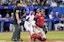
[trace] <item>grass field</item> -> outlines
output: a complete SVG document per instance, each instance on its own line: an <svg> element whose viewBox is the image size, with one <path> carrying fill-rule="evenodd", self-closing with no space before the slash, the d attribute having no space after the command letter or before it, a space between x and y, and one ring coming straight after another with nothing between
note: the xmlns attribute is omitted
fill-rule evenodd
<svg viewBox="0 0 64 42"><path fill-rule="evenodd" d="M61 32L57 31L49 31L46 35L47 39L53 39L51 40L56 39L63 39L64 41L64 31L59 31ZM12 34L11 32L3 32L5 33L0 33L0 40L11 40ZM29 33L27 32L21 32L21 38L24 39L28 39L29 35Z"/></svg>

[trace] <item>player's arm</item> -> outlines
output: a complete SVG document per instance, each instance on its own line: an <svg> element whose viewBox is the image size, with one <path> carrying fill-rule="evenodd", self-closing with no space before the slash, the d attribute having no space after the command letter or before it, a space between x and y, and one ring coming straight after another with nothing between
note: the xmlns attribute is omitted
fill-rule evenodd
<svg viewBox="0 0 64 42"><path fill-rule="evenodd" d="M16 14L17 24L20 25L19 16L17 12Z"/></svg>
<svg viewBox="0 0 64 42"><path fill-rule="evenodd" d="M35 18L39 18L38 14L36 13L37 14L33 17Z"/></svg>
<svg viewBox="0 0 64 42"><path fill-rule="evenodd" d="M20 25L19 14L18 15L19 11L20 10L16 10L15 17L16 15L17 24Z"/></svg>
<svg viewBox="0 0 64 42"><path fill-rule="evenodd" d="M35 21L37 21L38 17L38 15L35 15L34 18Z"/></svg>
<svg viewBox="0 0 64 42"><path fill-rule="evenodd" d="M23 18L27 15L25 14L24 14L20 17L25 21L27 19Z"/></svg>
<svg viewBox="0 0 64 42"><path fill-rule="evenodd" d="M21 18L25 17L26 15L27 14L23 14Z"/></svg>

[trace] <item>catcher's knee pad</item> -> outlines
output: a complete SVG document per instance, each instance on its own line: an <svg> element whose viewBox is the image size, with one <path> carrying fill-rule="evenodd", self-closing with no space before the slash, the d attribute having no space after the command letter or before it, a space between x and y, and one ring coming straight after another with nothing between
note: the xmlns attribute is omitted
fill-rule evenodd
<svg viewBox="0 0 64 42"><path fill-rule="evenodd" d="M43 38L38 38L38 40L42 41L46 41L46 38L41 39Z"/></svg>
<svg viewBox="0 0 64 42"><path fill-rule="evenodd" d="M34 33L31 37L35 39L39 38L43 35L42 34L40 31L39 33L35 34Z"/></svg>
<svg viewBox="0 0 64 42"><path fill-rule="evenodd" d="M43 38L42 41L46 41L46 38Z"/></svg>
<svg viewBox="0 0 64 42"><path fill-rule="evenodd" d="M42 36L42 32L40 32L36 35L39 37L41 37Z"/></svg>

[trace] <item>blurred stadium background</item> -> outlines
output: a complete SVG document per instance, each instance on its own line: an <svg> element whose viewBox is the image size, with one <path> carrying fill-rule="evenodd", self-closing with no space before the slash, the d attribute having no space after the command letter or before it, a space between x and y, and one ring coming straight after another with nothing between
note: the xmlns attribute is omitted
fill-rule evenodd
<svg viewBox="0 0 64 42"><path fill-rule="evenodd" d="M50 39L52 38L55 39L55 38L64 39L64 36L63 35L64 35L64 32L61 32L64 31L64 0L0 0L0 32L1 34L0 34L0 40L10 40L11 35L10 34L7 34L8 32L13 32L14 31L14 27L13 27L13 15L14 13L13 13L13 9L15 7L17 1L20 1L22 6L20 7L24 10L22 10L23 12L22 13L28 15L30 13L30 11L34 11L35 12L35 15L39 11L41 10L45 12L44 16L45 16L45 28L47 28L48 31L49 31L49 33L47 34L47 38L50 38ZM26 32L25 28L21 25L21 27L23 27L21 30L22 32ZM29 34L27 33L27 35L23 34L22 35L26 35L22 37L28 37ZM7 32L6 34L4 33L4 34L2 34L3 32ZM26 9L26 12L24 11ZM51 31L54 31L54 32L51 32ZM58 30L59 32L57 32ZM22 22L24 22L22 21ZM55 36L55 35L57 35ZM21 20L22 20L22 19ZM56 32L55 31L56 31ZM51 32L51 33L50 32ZM5 34L5 35L4 34ZM8 36L9 36L9 37ZM8 37L8 38L7 38ZM6 38L7 38L7 39Z"/></svg>

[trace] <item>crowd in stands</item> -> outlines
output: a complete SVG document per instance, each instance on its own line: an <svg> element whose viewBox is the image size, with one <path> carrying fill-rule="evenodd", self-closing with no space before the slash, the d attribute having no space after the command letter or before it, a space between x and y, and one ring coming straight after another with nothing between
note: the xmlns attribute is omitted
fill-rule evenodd
<svg viewBox="0 0 64 42"><path fill-rule="evenodd" d="M27 16L31 10L32 11L33 10L34 10L32 6L32 5L35 6L45 6L58 7L64 7L64 0L0 0L0 6L7 6L16 5L16 2L19 1L20 1L22 6L26 7L29 6L30 10L30 11L29 11L27 7L26 11L25 13L25 10L23 14L27 14ZM48 23L49 27L48 27L50 31L51 29L52 28L55 30L59 30L57 29L61 30L62 29L63 31L64 25L64 14L63 14L59 16L59 13L58 15L59 12L56 12L54 16L53 10L52 12L51 10L48 16L45 15L47 14L44 14L45 19L46 17L50 19L51 21L52 22L49 21ZM3 19L3 20L8 21L9 20L13 20L13 17L14 13L9 11L10 10L5 11L7 12L3 14L5 15L4 17L1 13L3 12L0 10L0 20ZM4 26L5 24L4 29L5 32L7 28L8 30L6 31L9 31L9 26L10 26L10 30L12 28L14 28L11 22L11 25L8 24L10 23L5 22ZM36 9L35 12L35 14L39 12L39 11L46 11L44 9L40 10L41 9ZM61 26L63 28L59 29L61 28L57 26ZM32 4L31 5L31 6L28 5ZM45 13L47 12L43 12ZM7 23L8 25L6 25ZM23 29L22 31L24 31ZM3 17L4 18L2 18L2 17ZM23 19L24 19L24 18L23 17ZM51 26L52 24L52 27Z"/></svg>
<svg viewBox="0 0 64 42"><path fill-rule="evenodd" d="M28 2L31 2L33 6L34 5L40 6L40 5L44 6L48 6L57 7L57 6L62 7L64 6L64 0L0 0L0 6L6 6L11 5L15 5L17 1L21 1L22 5L25 6L26 6Z"/></svg>

